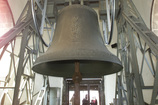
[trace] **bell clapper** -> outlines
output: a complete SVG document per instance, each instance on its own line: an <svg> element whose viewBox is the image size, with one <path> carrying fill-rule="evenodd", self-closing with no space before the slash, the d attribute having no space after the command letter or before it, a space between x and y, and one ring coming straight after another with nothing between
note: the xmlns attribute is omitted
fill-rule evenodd
<svg viewBox="0 0 158 105"><path fill-rule="evenodd" d="M73 81L75 86L74 91L75 91L74 100L74 104L76 105L80 105L80 82L82 79L82 77L79 70L79 63L77 60L75 63L75 72L73 76Z"/></svg>

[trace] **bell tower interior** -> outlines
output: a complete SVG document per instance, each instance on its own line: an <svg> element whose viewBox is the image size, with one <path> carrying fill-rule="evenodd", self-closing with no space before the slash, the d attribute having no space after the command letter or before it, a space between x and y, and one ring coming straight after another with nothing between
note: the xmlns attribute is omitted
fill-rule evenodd
<svg viewBox="0 0 158 105"><path fill-rule="evenodd" d="M158 105L158 10L158 0L0 0L0 105Z"/></svg>

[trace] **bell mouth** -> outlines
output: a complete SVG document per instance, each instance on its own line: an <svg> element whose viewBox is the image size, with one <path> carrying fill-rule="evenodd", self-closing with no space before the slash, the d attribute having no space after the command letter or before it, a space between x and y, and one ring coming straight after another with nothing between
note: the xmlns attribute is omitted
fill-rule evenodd
<svg viewBox="0 0 158 105"><path fill-rule="evenodd" d="M61 61L55 61L45 62L34 65L33 70L38 73L40 74L52 76L61 77L72 78L72 77L75 72L75 62L78 61L80 66L79 67L80 72L83 78L99 78L105 75L116 73L122 70L122 68L123 68L121 64L111 62L107 61L88 60L65 60Z"/></svg>

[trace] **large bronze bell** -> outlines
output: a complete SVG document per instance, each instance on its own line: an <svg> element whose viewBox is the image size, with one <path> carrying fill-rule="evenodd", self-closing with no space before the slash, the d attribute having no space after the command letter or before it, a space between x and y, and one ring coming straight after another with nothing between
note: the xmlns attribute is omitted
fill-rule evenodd
<svg viewBox="0 0 158 105"><path fill-rule="evenodd" d="M77 4L75 5L68 6L61 10L58 15L56 25L54 36L51 45L45 53L37 59L33 67L34 71L41 74L46 75L71 78L73 75L75 71L75 63L76 61L80 63L80 72L83 78L85 77L88 78L95 78L100 77L104 75L115 73L121 70L122 66L120 60L114 55L108 51L103 42L100 31L99 27L97 14L94 10L89 7Z"/></svg>

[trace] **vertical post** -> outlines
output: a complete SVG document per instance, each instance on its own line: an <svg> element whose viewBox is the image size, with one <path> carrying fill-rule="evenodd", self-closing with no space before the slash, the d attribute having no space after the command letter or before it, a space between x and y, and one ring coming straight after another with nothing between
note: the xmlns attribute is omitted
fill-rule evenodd
<svg viewBox="0 0 158 105"><path fill-rule="evenodd" d="M44 97L43 105L47 105L48 101L48 92L49 92L47 88L46 87L46 91Z"/></svg>
<svg viewBox="0 0 158 105"><path fill-rule="evenodd" d="M64 79L63 82L62 95L63 93L62 98L62 105L68 105L67 100L67 90L68 88L65 77Z"/></svg>
<svg viewBox="0 0 158 105"><path fill-rule="evenodd" d="M40 34L43 35L44 27L46 15L47 4L47 0L45 0L44 4L44 8L42 10L42 17L40 30Z"/></svg>
<svg viewBox="0 0 158 105"><path fill-rule="evenodd" d="M88 84L88 105L90 105L90 84Z"/></svg>
<svg viewBox="0 0 158 105"><path fill-rule="evenodd" d="M129 62L127 57L127 53L126 49L127 51L126 44L126 40L125 33L122 33L121 36L121 41L122 43L121 44L124 49L121 53L121 57L123 61L124 68L126 80L127 93L128 103L129 105L133 105L133 94L132 96L133 92L131 88L131 83L132 85L131 81L130 70L129 72L128 62Z"/></svg>
<svg viewBox="0 0 158 105"><path fill-rule="evenodd" d="M29 27L28 25L24 30L23 33L23 37L22 38L20 50L19 57L19 62L17 70L17 74L15 78L15 86L13 98L13 102L12 105L19 105L19 101L21 100L18 99L19 93L20 84L21 80L21 77L24 71L24 64L23 66L25 53L25 48L28 42L27 37L28 37ZM26 22L30 17L31 13L30 14L30 9L31 5L28 6L27 14L25 20L26 18ZM30 3L29 0L28 2Z"/></svg>
<svg viewBox="0 0 158 105"><path fill-rule="evenodd" d="M158 89L158 61L157 61L157 63L156 63L156 75L155 74L154 87L153 87L153 91L152 92L151 104L150 105L155 105L155 102L156 102L157 92L158 92L157 88ZM158 59L157 59L158 60Z"/></svg>
<svg viewBox="0 0 158 105"><path fill-rule="evenodd" d="M80 105L80 82L82 79L79 69L79 62L77 62L79 61L75 62L75 72L73 76L73 80L75 85L75 90L74 88L75 93L74 96L74 104L76 105Z"/></svg>
<svg viewBox="0 0 158 105"><path fill-rule="evenodd" d="M43 76L44 80L44 82L45 92L43 101L43 105L47 105L48 101L48 97L49 89L48 91L49 85L48 76Z"/></svg>
<svg viewBox="0 0 158 105"><path fill-rule="evenodd" d="M103 75L101 82L101 87L100 91L101 95L101 105L105 105L105 95L104 82L104 77Z"/></svg>
<svg viewBox="0 0 158 105"><path fill-rule="evenodd" d="M119 102L118 100L118 105L123 105L123 100L121 87L122 86L121 81L122 83L121 76L118 76L117 83L118 81L118 96ZM128 105L128 103L126 104Z"/></svg>
<svg viewBox="0 0 158 105"><path fill-rule="evenodd" d="M22 40L21 46L20 50L19 63L17 70L17 74L15 80L15 85L14 94L13 101L12 105L19 105L19 98L18 100L19 90L21 78L22 75L24 70L23 66L24 58L25 48L27 44L27 35L28 37L27 33L28 35L29 26L26 26L28 27L24 30Z"/></svg>
<svg viewBox="0 0 158 105"><path fill-rule="evenodd" d="M137 58L135 44L133 34L132 29L127 23L127 27L128 31L127 33L128 35L128 40L130 41L130 45L131 53L130 51L131 56L132 70L134 74L135 78L135 82L137 90L138 97L138 101L139 105L144 105L143 93L142 92L141 83L140 79L139 68Z"/></svg>
<svg viewBox="0 0 158 105"><path fill-rule="evenodd" d="M80 84L79 83L75 83L75 95L74 104L76 105L80 105Z"/></svg>

